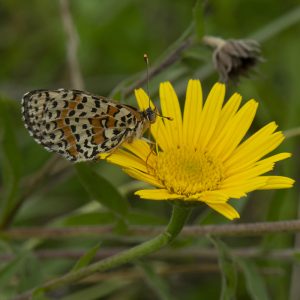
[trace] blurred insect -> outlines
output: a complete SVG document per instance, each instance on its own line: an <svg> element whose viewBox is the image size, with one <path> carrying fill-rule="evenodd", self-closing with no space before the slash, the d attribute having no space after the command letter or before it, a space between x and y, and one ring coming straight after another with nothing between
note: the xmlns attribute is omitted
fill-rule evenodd
<svg viewBox="0 0 300 300"><path fill-rule="evenodd" d="M97 159L97 154L110 152L119 147L125 142L131 142L136 138L141 138L147 128L156 121L157 112L149 107L148 109L140 111L134 107L116 102L107 98L93 95L83 91L75 90L57 89L59 90L35 90L25 94L22 100L22 113L25 126L33 138L47 150L56 152L71 161L77 162Z"/></svg>

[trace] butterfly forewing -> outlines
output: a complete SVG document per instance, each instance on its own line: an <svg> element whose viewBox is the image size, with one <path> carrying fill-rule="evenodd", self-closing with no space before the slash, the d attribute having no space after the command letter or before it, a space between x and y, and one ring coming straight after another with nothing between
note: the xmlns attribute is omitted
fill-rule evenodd
<svg viewBox="0 0 300 300"><path fill-rule="evenodd" d="M118 103L112 100L99 96L76 90L70 90L61 89L57 90L38 90L30 92L24 95L22 102L22 112L25 125L29 132L39 144L42 144L47 150L56 152L68 159L74 161L83 161L96 159L98 153L109 152L121 145L125 141L130 141L136 137L140 137L148 124L142 112L139 112L136 108Z"/></svg>

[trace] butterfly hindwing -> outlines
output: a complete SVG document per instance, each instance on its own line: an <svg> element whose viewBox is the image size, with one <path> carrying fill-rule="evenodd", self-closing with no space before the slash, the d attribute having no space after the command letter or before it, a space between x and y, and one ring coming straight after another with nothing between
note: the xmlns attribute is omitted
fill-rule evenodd
<svg viewBox="0 0 300 300"><path fill-rule="evenodd" d="M120 104L112 100L99 96L76 90L58 89L60 90L38 90L30 92L24 95L22 102L22 112L26 128L38 143L43 145L47 150L56 152L73 161L82 161L95 159L98 153L111 151L136 134L139 129L142 125L143 118L140 112L133 107L126 105Z"/></svg>

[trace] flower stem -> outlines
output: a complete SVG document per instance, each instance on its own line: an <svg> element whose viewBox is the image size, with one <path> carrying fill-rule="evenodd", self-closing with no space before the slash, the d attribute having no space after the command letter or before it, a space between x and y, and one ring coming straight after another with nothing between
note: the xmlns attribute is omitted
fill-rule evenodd
<svg viewBox="0 0 300 300"><path fill-rule="evenodd" d="M212 48L217 48L222 46L227 42L223 39L218 37L211 36L205 35L207 36L203 36L202 41L205 45L210 46Z"/></svg>
<svg viewBox="0 0 300 300"><path fill-rule="evenodd" d="M174 204L171 218L165 230L161 234L150 240L128 250L107 258L74 272L72 272L61 277L50 281L40 286L35 290L42 291L49 291L64 285L72 283L99 271L105 271L130 262L156 251L170 243L181 231L192 209ZM15 298L15 300L21 300L30 299L32 296L34 291L30 291Z"/></svg>

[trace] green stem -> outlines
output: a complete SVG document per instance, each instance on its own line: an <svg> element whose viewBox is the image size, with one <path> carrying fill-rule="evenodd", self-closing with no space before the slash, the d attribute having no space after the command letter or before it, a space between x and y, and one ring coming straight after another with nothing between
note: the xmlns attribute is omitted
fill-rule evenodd
<svg viewBox="0 0 300 300"><path fill-rule="evenodd" d="M171 218L164 232L152 239L128 250L107 258L74 272L72 272L61 277L50 281L42 285L35 290L40 291L49 291L64 285L73 283L96 272L108 270L119 266L135 260L156 251L170 243L181 231L192 209L174 204ZM33 290L19 296L14 299L17 300L21 300L29 299L32 297L34 290Z"/></svg>
<svg viewBox="0 0 300 300"><path fill-rule="evenodd" d="M296 7L292 9L283 15L279 17L265 26L261 29L251 35L251 38L256 40L261 43L279 34L283 31L296 24L300 21L300 6L296 6Z"/></svg>
<svg viewBox="0 0 300 300"><path fill-rule="evenodd" d="M300 134L300 127L294 127L296 128L292 128L284 131L283 133L286 139L293 138L291 137L299 136Z"/></svg>

